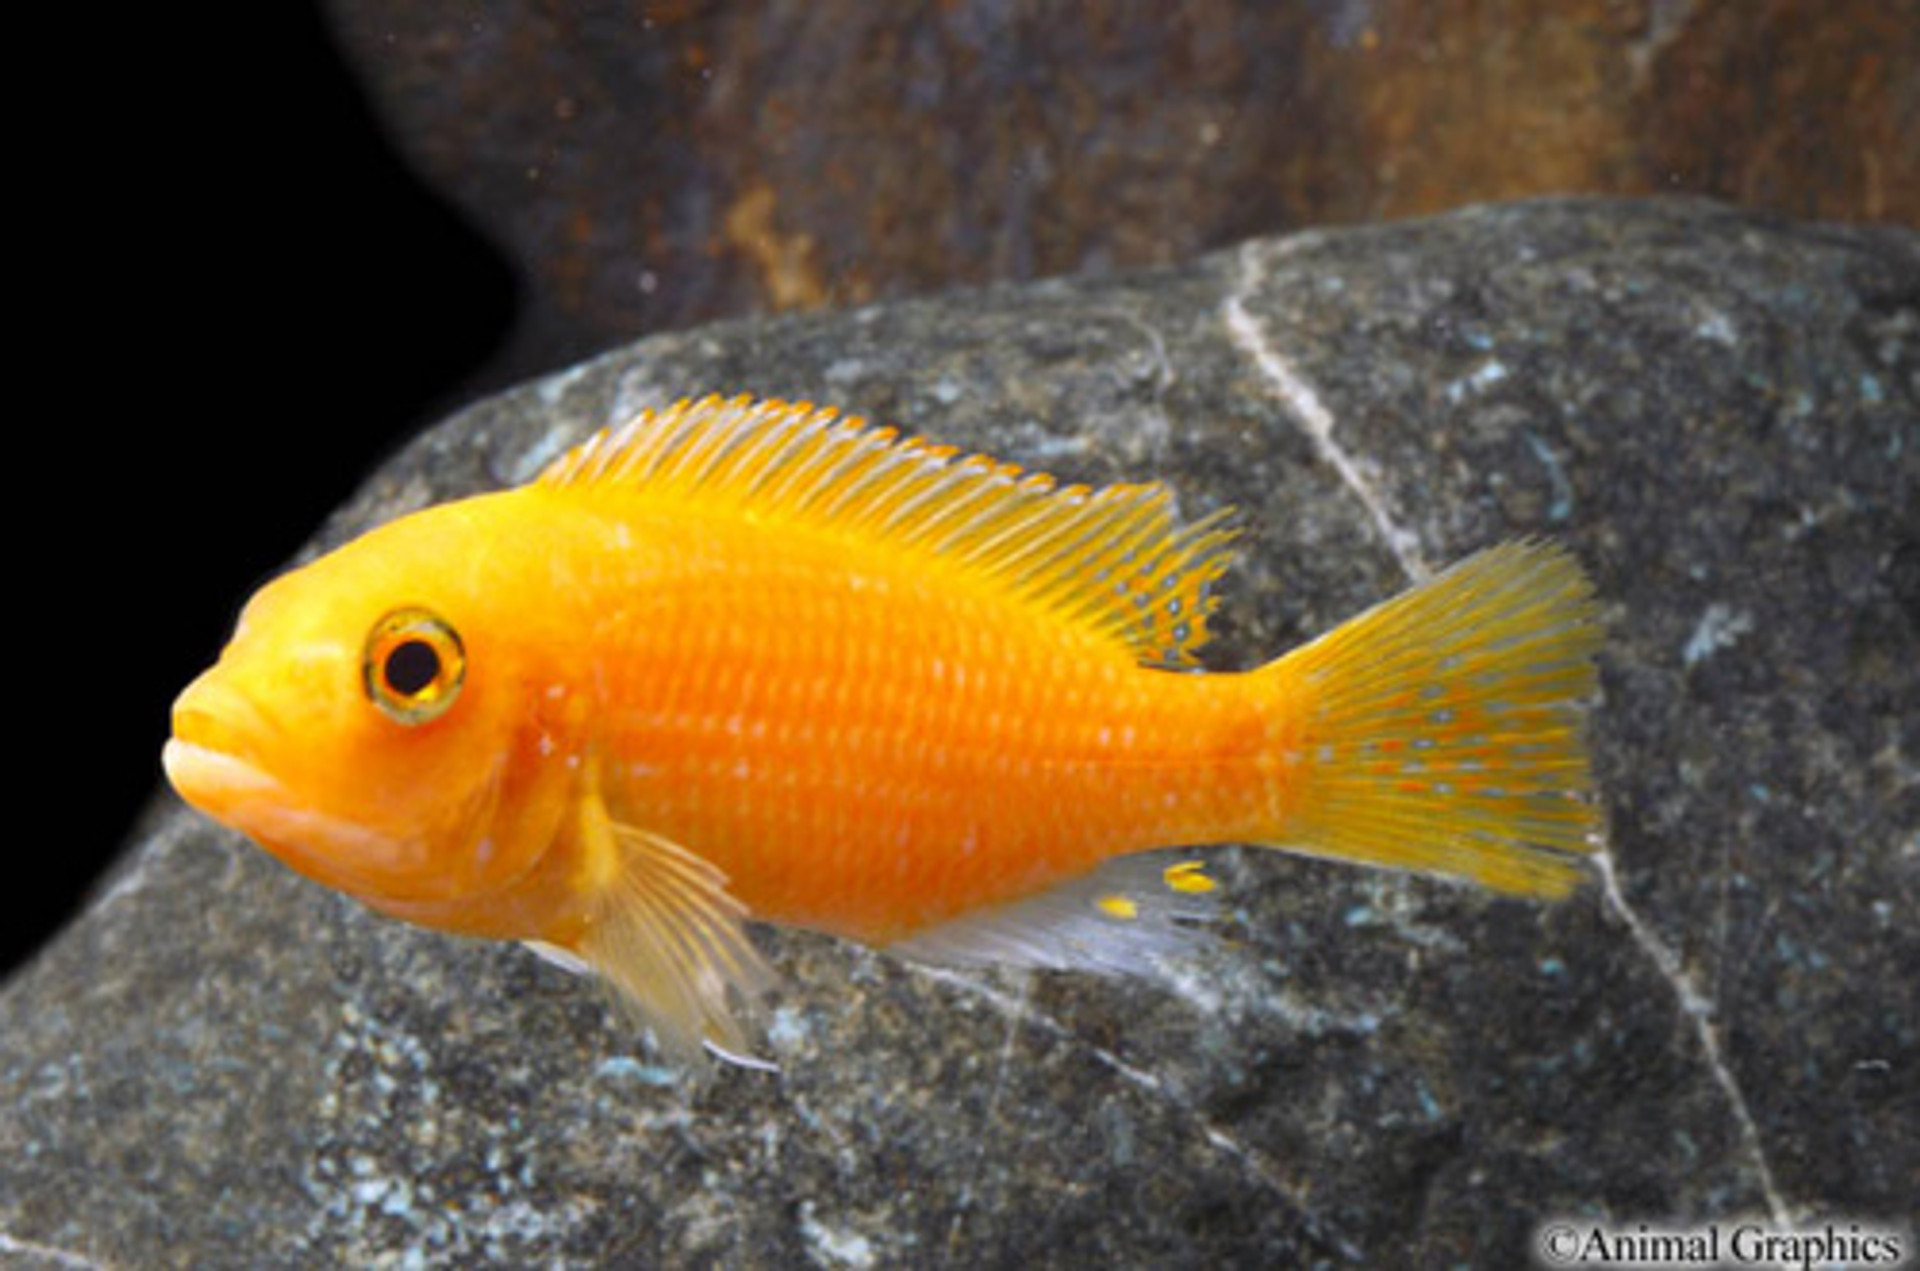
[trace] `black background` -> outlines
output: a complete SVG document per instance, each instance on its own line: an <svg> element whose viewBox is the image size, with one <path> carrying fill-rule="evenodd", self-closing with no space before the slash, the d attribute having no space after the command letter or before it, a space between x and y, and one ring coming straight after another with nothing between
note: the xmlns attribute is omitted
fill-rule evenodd
<svg viewBox="0 0 1920 1271"><path fill-rule="evenodd" d="M129 20L100 11L87 27L22 41L45 59L49 88L30 91L16 153L12 367L14 452L11 747L18 813L8 847L4 969L14 969L76 913L163 782L158 764L171 696L215 655L245 595L286 561L396 444L477 392L478 370L507 337L519 294L506 262L401 165L312 5L282 2L219 15L146 12Z"/></svg>

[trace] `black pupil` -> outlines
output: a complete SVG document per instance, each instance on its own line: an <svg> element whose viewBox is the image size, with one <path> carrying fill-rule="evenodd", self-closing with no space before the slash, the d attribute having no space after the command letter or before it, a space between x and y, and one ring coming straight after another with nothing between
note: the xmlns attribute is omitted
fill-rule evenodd
<svg viewBox="0 0 1920 1271"><path fill-rule="evenodd" d="M384 676L387 684L394 692L404 697L413 697L430 688L440 675L441 665L440 657L434 648L424 640L410 639L396 646L388 653L384 666Z"/></svg>

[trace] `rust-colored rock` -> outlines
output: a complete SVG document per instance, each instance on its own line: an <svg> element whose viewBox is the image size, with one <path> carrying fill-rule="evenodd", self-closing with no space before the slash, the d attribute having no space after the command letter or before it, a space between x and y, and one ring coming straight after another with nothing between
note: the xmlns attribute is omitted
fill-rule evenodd
<svg viewBox="0 0 1920 1271"><path fill-rule="evenodd" d="M331 0L333 22L406 153L517 257L531 282L527 323L507 374L552 364L633 335L731 313L858 303L958 284L1167 262L1246 237L1308 224L1399 217L1475 202L1554 192L1697 192L1821 219L1920 219L1920 11L1878 0L1715 4L1676 0L1569 0L1538 12L1468 0L1287 0L1283 3L932 5L657 3L583 11L521 0L404 6Z"/></svg>

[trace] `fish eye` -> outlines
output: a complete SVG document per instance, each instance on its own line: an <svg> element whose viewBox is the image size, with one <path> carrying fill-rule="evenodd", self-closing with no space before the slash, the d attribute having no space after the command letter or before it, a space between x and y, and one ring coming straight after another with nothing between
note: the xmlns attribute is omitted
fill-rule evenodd
<svg viewBox="0 0 1920 1271"><path fill-rule="evenodd" d="M362 677L367 695L376 707L396 722L411 726L427 723L449 708L460 693L465 671L465 651L457 632L439 616L421 608L401 608L384 615L369 632L363 656Z"/></svg>

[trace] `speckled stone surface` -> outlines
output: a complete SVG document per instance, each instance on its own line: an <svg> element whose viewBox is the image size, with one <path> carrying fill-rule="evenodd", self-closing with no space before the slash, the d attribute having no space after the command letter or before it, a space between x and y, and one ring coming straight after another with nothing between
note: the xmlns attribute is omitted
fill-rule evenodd
<svg viewBox="0 0 1920 1271"><path fill-rule="evenodd" d="M473 408L419 439L325 530L324 542L436 498L526 478L564 444L633 408L712 388L813 397L1081 480L1165 476L1191 515L1228 501L1251 513L1243 564L1228 578L1215 666L1245 665L1322 630L1431 566L1518 532L1560 536L1589 564L1611 627L1594 735L1612 841L1597 881L1564 906L1539 908L1436 883L1227 848L1215 859L1234 896L1222 946L1184 972L1182 992L1079 976L931 973L816 936L762 933L784 981L765 1018L777 1075L725 1069L698 1083L662 1066L587 987L515 948L459 941L372 917L161 798L98 904L0 994L0 1260L24 1266L439 1265L1520 1265L1541 1221L1912 1220L1920 1175L1920 934L1920 240L1907 231L1790 224L1700 203L1547 202L1256 243L1163 272L1007 289L658 336Z"/></svg>

